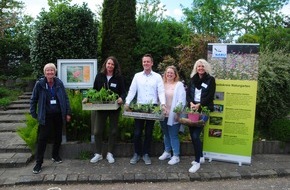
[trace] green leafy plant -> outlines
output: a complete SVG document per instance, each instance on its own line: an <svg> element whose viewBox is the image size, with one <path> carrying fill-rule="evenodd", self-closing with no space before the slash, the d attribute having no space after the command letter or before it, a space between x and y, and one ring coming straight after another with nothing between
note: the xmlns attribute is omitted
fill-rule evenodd
<svg viewBox="0 0 290 190"><path fill-rule="evenodd" d="M270 126L269 130L272 139L281 141L285 142L289 142L290 140L290 120L286 118L281 118L283 119L278 119L274 120Z"/></svg>
<svg viewBox="0 0 290 190"><path fill-rule="evenodd" d="M173 109L173 112L177 113L181 113L182 112L184 108L181 102Z"/></svg>
<svg viewBox="0 0 290 190"><path fill-rule="evenodd" d="M207 106L201 106L201 114L204 114L208 116L210 115L210 111Z"/></svg>
<svg viewBox="0 0 290 190"><path fill-rule="evenodd" d="M82 95L80 91L76 90L67 90L67 93L69 98L71 109L72 115L71 122L67 123L67 139L70 141L80 141L87 142L90 140L91 130L91 112L86 110L82 110Z"/></svg>
<svg viewBox="0 0 290 190"><path fill-rule="evenodd" d="M18 97L21 93L21 91L17 89L12 89L14 90L4 87L0 87L0 108L4 110L6 110L8 105L12 102L12 101L17 100Z"/></svg>
<svg viewBox="0 0 290 190"><path fill-rule="evenodd" d="M93 154L91 151L81 151L78 156L77 158L81 160L87 160L91 158Z"/></svg>
<svg viewBox="0 0 290 190"><path fill-rule="evenodd" d="M16 131L19 136L26 142L27 146L31 149L33 155L34 153L35 155L35 151L37 138L38 122L36 119L32 118L32 116L28 114L26 114L26 127L18 127Z"/></svg>
<svg viewBox="0 0 290 190"><path fill-rule="evenodd" d="M189 107L186 107L185 112L188 113L199 113L197 109L193 109Z"/></svg>
<svg viewBox="0 0 290 190"><path fill-rule="evenodd" d="M101 88L100 92L94 89L89 89L85 94L85 98L87 98L88 102L93 103L114 102L119 98L118 94L114 93L113 91L109 89Z"/></svg>
<svg viewBox="0 0 290 190"><path fill-rule="evenodd" d="M161 109L159 105L155 105L151 103L147 104L141 104L133 102L131 102L131 104L129 106L130 110L134 112L149 113L161 114Z"/></svg>

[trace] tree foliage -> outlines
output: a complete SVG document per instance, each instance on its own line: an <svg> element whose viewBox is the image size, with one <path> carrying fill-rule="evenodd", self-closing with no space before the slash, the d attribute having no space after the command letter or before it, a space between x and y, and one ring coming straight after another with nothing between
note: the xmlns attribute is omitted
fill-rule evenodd
<svg viewBox="0 0 290 190"><path fill-rule="evenodd" d="M125 78L126 86L129 86L132 76L133 76L131 71L134 70L134 60L132 52L133 52L136 42L137 30L135 17L136 13L136 0L126 0L128 1L118 0L114 1L110 0L104 0L103 4L102 21L102 45L101 49L103 62L108 56L115 56L118 60L120 64L122 69L122 73L125 73Z"/></svg>
<svg viewBox="0 0 290 190"><path fill-rule="evenodd" d="M42 11L35 24L35 32L32 40L31 53L31 61L33 65L34 71L37 76L41 75L43 66L49 62L57 63L57 59L97 59L97 28L98 24L94 19L94 14L88 8L86 3L81 6L70 6L66 4L58 4L52 7L51 7L49 12Z"/></svg>
<svg viewBox="0 0 290 190"><path fill-rule="evenodd" d="M188 31L186 26L172 18L164 18L164 11L166 10L164 6L160 6L160 0L146 0L142 2L141 6L138 10L137 19L138 39L137 44L135 50L135 54L138 58L138 62L145 53L150 53L154 57L154 61L153 70L158 69L158 71L163 72L165 68L164 68L158 64L163 61L164 58L169 56L175 59L178 57L177 53L175 48L183 42L186 42L189 31ZM139 68L142 66L139 62Z"/></svg>
<svg viewBox="0 0 290 190"><path fill-rule="evenodd" d="M207 34L218 37L220 41L225 41L232 42L234 36L239 36L245 34L252 34L261 33L258 35L264 38L265 36L266 29L279 26L283 24L284 15L280 11L284 5L288 3L288 0L261 0L257 1L249 0L193 0L192 8L184 8L183 11L186 17L185 21L192 29L195 33L202 34Z"/></svg>
<svg viewBox="0 0 290 190"><path fill-rule="evenodd" d="M31 26L32 18L29 16L22 15L23 3L18 1L12 0L13 1L4 0L0 2L0 74L1 78L7 79L9 75L9 77L15 77L26 76L31 73L29 62L29 43L31 31Z"/></svg>
<svg viewBox="0 0 290 190"><path fill-rule="evenodd" d="M289 97L290 91L290 64L289 66L290 58L290 53L282 50L270 51L269 49L265 49L260 53L259 67L258 88L256 108L256 117L258 120L258 127L267 131L272 122L276 119L282 118L288 114L290 109L290 101Z"/></svg>
<svg viewBox="0 0 290 190"><path fill-rule="evenodd" d="M19 20L19 16L17 15L20 15L23 8L23 4L21 1L13 0L1 0L0 5L0 37L2 37L2 39L5 35L5 33L10 33L10 29L14 27L18 21Z"/></svg>
<svg viewBox="0 0 290 190"><path fill-rule="evenodd" d="M217 42L217 38L213 36L209 36L198 34L194 34L196 35L192 35L190 39L190 43L184 45L182 44L176 47L177 54L177 58L174 58L170 56L166 56L165 58L159 66L159 70L164 70L167 66L171 65L175 65L178 69L180 77L187 83L189 82L190 74L194 65L195 61L201 58L206 59L207 57L207 49L208 43L212 43Z"/></svg>

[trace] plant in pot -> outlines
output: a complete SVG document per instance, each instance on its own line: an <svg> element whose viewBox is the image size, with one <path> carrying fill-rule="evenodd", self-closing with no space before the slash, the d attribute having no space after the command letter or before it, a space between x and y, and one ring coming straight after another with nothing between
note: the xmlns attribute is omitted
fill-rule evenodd
<svg viewBox="0 0 290 190"><path fill-rule="evenodd" d="M174 106L173 112L176 113L175 118L176 120L180 120L179 119L184 117L184 112L183 114L184 108L184 107L181 102L175 107Z"/></svg>
<svg viewBox="0 0 290 190"><path fill-rule="evenodd" d="M186 110L185 110L188 116L188 120L189 118L192 122L196 122L199 121L200 116L200 112L199 114L198 110L193 109L188 107L186 107Z"/></svg>
<svg viewBox="0 0 290 190"><path fill-rule="evenodd" d="M209 118L210 112L210 111L207 106L201 106L201 120L204 120L202 121L207 122Z"/></svg>

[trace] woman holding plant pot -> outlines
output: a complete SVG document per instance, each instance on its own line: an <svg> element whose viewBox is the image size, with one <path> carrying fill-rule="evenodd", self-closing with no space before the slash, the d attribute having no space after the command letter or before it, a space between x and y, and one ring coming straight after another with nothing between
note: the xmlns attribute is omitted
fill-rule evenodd
<svg viewBox="0 0 290 190"><path fill-rule="evenodd" d="M192 71L190 77L191 77L190 82L188 86L186 98L190 108L196 110L200 112L202 107L206 106L209 110L213 111L214 107L213 101L216 88L215 78L211 74L211 65L207 61L203 59L198 59L195 63ZM204 161L202 146L200 138L200 134L204 126L198 126L196 127L189 127L190 134L195 153L195 159L192 163L192 167L189 170L190 173L195 173L200 167L200 163L204 163L205 159Z"/></svg>
<svg viewBox="0 0 290 190"><path fill-rule="evenodd" d="M180 162L179 153L180 155L180 143L178 135L180 128L181 124L177 121L177 117L178 117L174 111L175 107L180 106L183 108L186 104L186 94L185 89L183 83L179 81L179 75L175 66L168 66L165 70L163 77L164 86L165 90L166 105L165 118L164 120L160 122L162 131L163 132L164 150L163 154L159 158L159 160L163 160L170 159L168 162L169 165L173 165ZM173 155L171 158L171 152L172 151Z"/></svg>
<svg viewBox="0 0 290 190"><path fill-rule="evenodd" d="M106 158L109 163L114 163L115 161L113 155L113 151L117 134L118 125L118 121L121 109L120 107L116 110L97 110L96 118L97 122L95 128L95 136L96 152L93 157L90 161L91 163L95 163L103 159L102 152L103 134L104 128L105 130L107 118L109 118L109 126L108 149ZM99 92L104 86L105 89L109 89L120 96L117 100L117 104L122 104L126 96L126 91L123 78L121 74L121 71L119 63L115 57L111 56L105 60L102 66L100 73L98 73L95 79L93 88Z"/></svg>

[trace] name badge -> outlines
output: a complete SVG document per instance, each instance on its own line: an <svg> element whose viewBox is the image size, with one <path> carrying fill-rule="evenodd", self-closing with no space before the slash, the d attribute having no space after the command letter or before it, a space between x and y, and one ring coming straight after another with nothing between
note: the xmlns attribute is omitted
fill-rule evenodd
<svg viewBox="0 0 290 190"><path fill-rule="evenodd" d="M53 105L57 103L56 100L50 100L50 104Z"/></svg>
<svg viewBox="0 0 290 190"><path fill-rule="evenodd" d="M110 85L111 87L115 87L118 86L114 83L111 83Z"/></svg>
<svg viewBox="0 0 290 190"><path fill-rule="evenodd" d="M208 86L207 84L203 83L200 85L205 88L209 87Z"/></svg>

